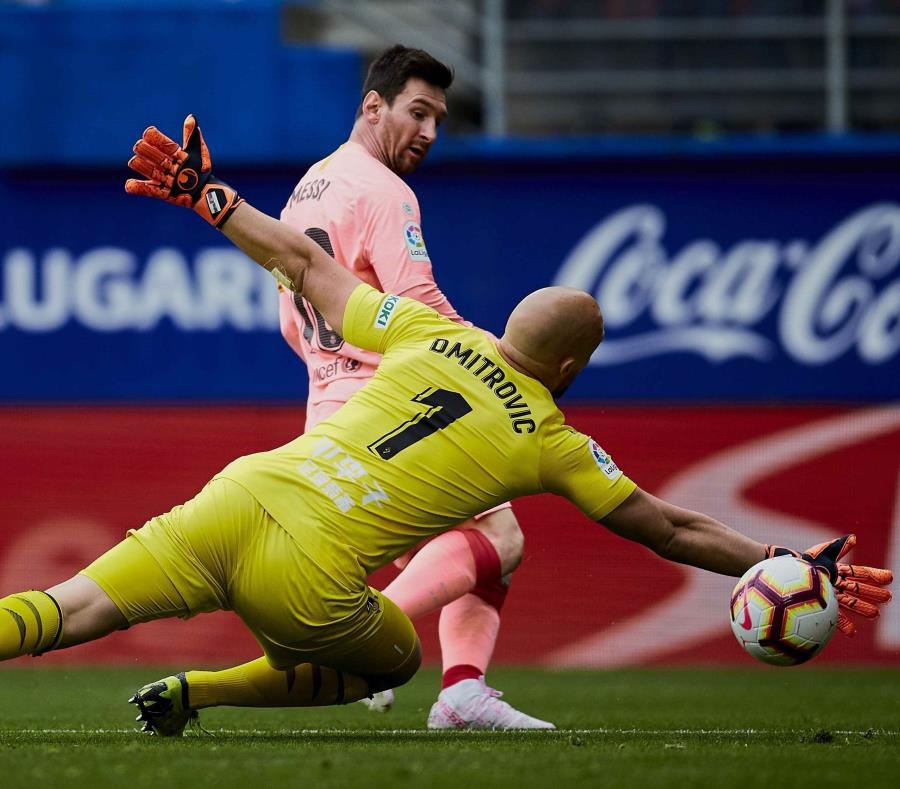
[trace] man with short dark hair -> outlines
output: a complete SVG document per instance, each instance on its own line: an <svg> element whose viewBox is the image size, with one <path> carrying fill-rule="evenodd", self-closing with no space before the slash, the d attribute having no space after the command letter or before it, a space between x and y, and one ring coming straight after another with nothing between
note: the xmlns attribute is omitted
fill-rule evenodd
<svg viewBox="0 0 900 789"><path fill-rule="evenodd" d="M435 283L430 257L423 238L418 198L400 176L413 172L426 156L447 113L445 92L454 79L450 69L422 50L396 45L383 52L369 67L351 136L338 150L311 167L297 185L281 214L281 220L314 240L340 264L378 290L416 299L453 321L467 325ZM497 637L510 574L521 560L523 536L508 502L463 524L459 529L436 538L414 554L401 557L397 563L404 571L384 592L413 620L442 607L439 629L443 661L442 691L427 720L431 728L531 728L551 725L516 711L483 681ZM283 337L308 366L309 384L306 431L333 414L375 373L380 357L346 342L308 300L281 289L280 320ZM386 709L394 700L389 690L373 699L371 709Z"/></svg>

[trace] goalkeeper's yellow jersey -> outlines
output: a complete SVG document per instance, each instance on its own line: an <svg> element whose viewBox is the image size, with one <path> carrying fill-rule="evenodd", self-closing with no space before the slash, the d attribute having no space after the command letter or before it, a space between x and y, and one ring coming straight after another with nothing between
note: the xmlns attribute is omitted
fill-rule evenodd
<svg viewBox="0 0 900 789"><path fill-rule="evenodd" d="M451 321L418 301L382 293L362 283L349 298L343 321L343 337L356 346L384 354L375 376L337 412L306 434L277 449L239 458L219 474L243 485L314 561L336 579L351 585L423 540L505 501L529 494L552 492L572 500L590 519L600 519L622 502L636 487L596 442L568 426L545 386L507 364L487 334Z"/></svg>

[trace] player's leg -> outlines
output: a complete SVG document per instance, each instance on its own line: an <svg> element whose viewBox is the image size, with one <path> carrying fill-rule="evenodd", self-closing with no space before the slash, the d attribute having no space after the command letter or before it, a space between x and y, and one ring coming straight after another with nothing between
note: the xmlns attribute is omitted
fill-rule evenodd
<svg viewBox="0 0 900 789"><path fill-rule="evenodd" d="M379 595L376 627L366 626L364 634L341 637L336 644L314 650L295 650L288 646L267 644L265 657L237 667L216 672L190 671L185 674L191 706L199 709L212 706L322 706L350 703L376 692L405 684L416 673L421 661L420 646L412 623L389 599ZM315 660L295 663L301 655Z"/></svg>
<svg viewBox="0 0 900 789"><path fill-rule="evenodd" d="M509 575L521 559L523 541L520 529L509 505L486 514L432 540L416 553L399 576L384 591L413 619L442 607L440 633L444 670L442 689L466 679L477 679L486 672L499 630L500 612L508 586Z"/></svg>
<svg viewBox="0 0 900 789"><path fill-rule="evenodd" d="M523 544L522 534L511 508L506 504L435 538L415 554L398 577L384 591L413 619L442 607L440 630L444 670L442 686L446 688L458 681L483 676L489 664L499 629L500 613L507 592L510 574L521 560Z"/></svg>
<svg viewBox="0 0 900 789"><path fill-rule="evenodd" d="M509 505L488 512L480 519L474 519L425 543L405 564L401 573L383 591L413 620L439 609L473 591L488 598L496 604L501 604L506 589L501 580L513 571L521 560L523 544L521 531Z"/></svg>
<svg viewBox="0 0 900 789"><path fill-rule="evenodd" d="M186 613L184 601L148 550L131 534L77 575L43 592L33 590L14 594L0 600L0 661L27 654L37 655L98 639L114 631L141 621Z"/></svg>
<svg viewBox="0 0 900 789"><path fill-rule="evenodd" d="M315 706L347 703L408 681L420 664L420 649L412 622L390 601L347 573L345 554L329 552L327 546L305 546L279 524L239 484L221 480L235 489L229 494L231 510L246 509L247 538L241 541L239 560L221 562L229 567L226 606L233 609L256 637L266 657L223 671L190 671L143 686L133 697L148 730L163 735L179 735L195 710L211 706ZM220 551L210 541L189 535L192 548L205 566L214 566ZM308 527L314 532L317 525L311 521Z"/></svg>
<svg viewBox="0 0 900 789"><path fill-rule="evenodd" d="M62 649L91 641L128 626L128 621L107 593L92 578L79 574L64 582L47 590L47 594L57 601L60 607L64 624L61 630L61 636L54 649Z"/></svg>
<svg viewBox="0 0 900 789"><path fill-rule="evenodd" d="M29 654L36 656L56 647L62 633L62 610L57 600L45 592L34 590L30 590L12 594L0 599L0 660L6 660Z"/></svg>
<svg viewBox="0 0 900 789"><path fill-rule="evenodd" d="M521 712L500 699L501 694L486 685L484 678L491 660L499 631L501 612L509 587L510 575L521 559L523 544L522 534L511 508L507 507L492 510L465 525L469 536L481 532L496 550L496 557L484 549L479 557L483 570L472 591L447 605L441 611L439 630L443 664L442 689L429 714L428 725L431 729L452 728L522 729L552 728L552 724Z"/></svg>
<svg viewBox="0 0 900 789"><path fill-rule="evenodd" d="M429 728L549 728L551 724L520 712L499 699L499 693L486 686L483 676L487 671L499 631L501 609L507 593L510 574L521 561L524 539L511 507L507 504L492 510L428 542L408 562L399 576L383 591L413 619L441 608L440 635L443 663L442 690L429 716Z"/></svg>
<svg viewBox="0 0 900 789"><path fill-rule="evenodd" d="M464 535L470 539L476 535L482 535L486 538L474 553L481 572L472 591L445 606L441 612L439 628L443 667L442 691L468 679L479 680L487 672L499 632L501 612L508 590L512 572L521 560L523 544L522 534L511 508L495 509L466 524ZM488 549L493 546L495 554Z"/></svg>
<svg viewBox="0 0 900 789"><path fill-rule="evenodd" d="M200 709L217 706L270 707L309 707L351 703L379 691L404 684L416 673L421 661L421 652L417 636L410 620L388 599L371 590L369 601L353 620L336 624L329 635L319 634L327 644L313 647L305 641L296 646L286 645L281 637L275 642L257 634L266 652L265 657L221 671L189 671L143 686L132 699L140 708L146 731L166 736L180 735L188 719Z"/></svg>

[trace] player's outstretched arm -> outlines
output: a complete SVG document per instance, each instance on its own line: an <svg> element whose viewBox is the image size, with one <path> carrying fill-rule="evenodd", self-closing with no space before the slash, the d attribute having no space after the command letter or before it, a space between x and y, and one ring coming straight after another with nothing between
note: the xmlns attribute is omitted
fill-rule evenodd
<svg viewBox="0 0 900 789"><path fill-rule="evenodd" d="M303 294L318 310L337 333L343 333L343 318L348 299L361 280L338 264L316 243L287 224L266 215L245 202L239 206L222 231L226 237L252 259L275 275L276 279L294 292Z"/></svg>
<svg viewBox="0 0 900 789"><path fill-rule="evenodd" d="M856 629L847 612L870 618L879 616L879 606L891 601L891 593L885 587L893 581L891 570L858 565L841 564L840 560L856 543L855 535L847 535L800 552L791 549L761 544L731 529L707 515L683 509L636 489L622 504L603 518L603 524L617 534L645 545L664 558L726 575L740 576L759 561L776 555L791 554L806 561L827 573L835 589L840 607L838 627L844 635L852 636Z"/></svg>
<svg viewBox="0 0 900 789"><path fill-rule="evenodd" d="M766 546L751 539L704 514L680 508L637 488L626 500L602 519L603 525L618 535L645 545L663 558L725 575L740 576L751 566L765 558Z"/></svg>
<svg viewBox="0 0 900 789"><path fill-rule="evenodd" d="M128 165L147 180L129 179L125 186L126 192L158 199L192 209L224 234L249 257L272 273L285 286L307 297L336 331L341 332L347 298L361 281L339 265L308 237L247 204L231 187L213 176L210 155L195 117L191 114L185 119L181 146L154 127L148 127L134 146L134 155Z"/></svg>

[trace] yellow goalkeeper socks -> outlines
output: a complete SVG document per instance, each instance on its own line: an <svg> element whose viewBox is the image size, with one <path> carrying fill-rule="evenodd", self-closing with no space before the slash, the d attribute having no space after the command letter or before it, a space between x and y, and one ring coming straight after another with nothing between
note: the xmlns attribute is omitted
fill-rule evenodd
<svg viewBox="0 0 900 789"><path fill-rule="evenodd" d="M32 590L11 595L0 599L0 660L6 660L27 654L38 655L50 649L58 643L62 629L62 615L59 606L51 596L44 592Z"/></svg>
<svg viewBox="0 0 900 789"><path fill-rule="evenodd" d="M285 671L273 669L263 657L246 664L220 671L189 671L185 673L188 689L188 702L191 708L198 709L214 706L278 707L285 706L321 706L355 702L369 694L368 683L361 677L318 665L306 663Z"/></svg>

